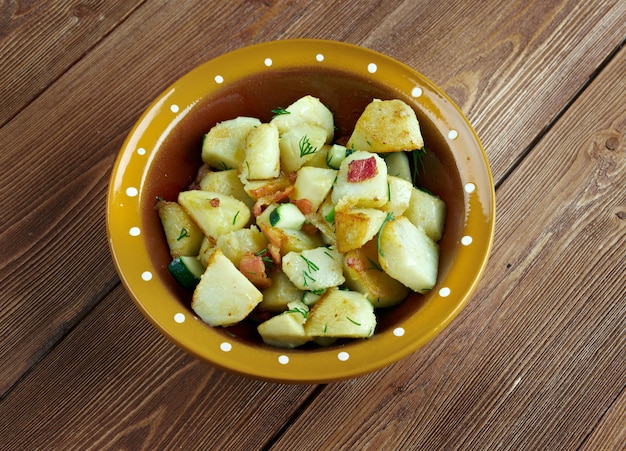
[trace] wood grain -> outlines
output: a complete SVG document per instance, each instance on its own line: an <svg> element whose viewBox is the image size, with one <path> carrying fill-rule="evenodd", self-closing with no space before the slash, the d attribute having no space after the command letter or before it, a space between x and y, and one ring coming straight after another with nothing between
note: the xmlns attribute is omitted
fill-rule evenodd
<svg viewBox="0 0 626 451"><path fill-rule="evenodd" d="M417 354L383 372L354 381L330 385L279 440L273 449L325 449L332 445L344 449L401 449L409 445L418 449L492 449L498 447L518 449L577 449L593 431L594 418L601 418L626 386L626 287L623 282L626 275L626 221L622 218L626 209L626 53L624 49L497 191L498 223L493 255L479 292L449 330Z"/></svg>
<svg viewBox="0 0 626 451"><path fill-rule="evenodd" d="M228 444L237 443L240 449L258 449L277 432L315 387L304 385L282 385L260 382L224 373L200 362L176 347L156 331L141 315L119 285L94 310L0 405L0 418L12 420L0 423L0 449L182 449L226 449Z"/></svg>
<svg viewBox="0 0 626 451"><path fill-rule="evenodd" d="M626 3L618 1L454 1L266 0L218 2L118 1L42 1L0 2L0 212L0 419L0 449L136 448L339 449L461 448L622 449L624 441L626 367L625 192L626 97L625 49L612 54L626 36ZM191 68L221 53L256 42L297 37L334 39L363 45L403 61L440 84L469 116L486 148L497 183L497 237L487 274L471 303L445 332L412 357L367 377L321 387L266 384L223 373L191 358L159 335L137 311L120 285L108 252L104 212L108 179L115 156L135 120L156 95Z"/></svg>
<svg viewBox="0 0 626 451"><path fill-rule="evenodd" d="M126 18L142 2L136 1L93 1L87 2L71 0L62 2L26 1L0 3L0 54L2 58L0 71L0 127L7 122L48 87Z"/></svg>
<svg viewBox="0 0 626 451"><path fill-rule="evenodd" d="M479 4L459 0L450 2L407 1L381 21L362 44L375 49L379 49L422 72L446 91L472 122L484 145L497 183L511 165L522 156L538 132L546 128L566 104L588 80L603 61L626 37L626 3L619 1L581 2L564 0L547 2L540 0L520 2L483 2Z"/></svg>

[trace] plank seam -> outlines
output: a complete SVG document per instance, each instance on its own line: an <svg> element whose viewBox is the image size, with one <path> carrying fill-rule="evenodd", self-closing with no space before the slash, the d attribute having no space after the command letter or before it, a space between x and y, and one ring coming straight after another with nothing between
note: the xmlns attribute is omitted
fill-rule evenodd
<svg viewBox="0 0 626 451"><path fill-rule="evenodd" d="M25 109L39 98L69 71L79 63L100 44L104 41L123 24L139 9L145 4L147 0L144 0L138 4L134 9L128 11L127 15L124 17L113 27L109 31L102 35L101 39L95 42L87 49L72 63L61 73L47 84L26 103L22 107L17 109L14 114L9 117L2 123L0 123L0 128L4 127L22 113Z"/></svg>

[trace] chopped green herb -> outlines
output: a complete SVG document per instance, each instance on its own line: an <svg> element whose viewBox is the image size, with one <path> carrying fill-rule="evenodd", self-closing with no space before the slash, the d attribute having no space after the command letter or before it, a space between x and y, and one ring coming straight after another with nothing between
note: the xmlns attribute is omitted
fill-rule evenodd
<svg viewBox="0 0 626 451"><path fill-rule="evenodd" d="M303 271L303 284L304 286L308 286L308 281L314 282L317 280L314 278L309 274L305 271Z"/></svg>
<svg viewBox="0 0 626 451"><path fill-rule="evenodd" d="M287 114L290 114L290 112L284 108L282 107L278 107L270 111L273 113L274 117Z"/></svg>
<svg viewBox="0 0 626 451"><path fill-rule="evenodd" d="M335 259L329 252L325 251L324 250L325 255L326 255L330 258L334 260Z"/></svg>
<svg viewBox="0 0 626 451"><path fill-rule="evenodd" d="M221 161L220 162L219 167L223 170L227 170L231 169L225 162Z"/></svg>
<svg viewBox="0 0 626 451"><path fill-rule="evenodd" d="M185 228L183 227L177 239L177 241L178 241L184 238L189 237L190 237L189 231Z"/></svg>
<svg viewBox="0 0 626 451"><path fill-rule="evenodd" d="M240 212L241 211L237 211L235 215L234 216L232 224L235 225L236 223L237 218Z"/></svg>
<svg viewBox="0 0 626 451"><path fill-rule="evenodd" d="M297 307L286 311L288 312L286 313L297 313L301 314L304 318L305 320L308 319L308 313L309 313L307 309L299 308Z"/></svg>
<svg viewBox="0 0 626 451"><path fill-rule="evenodd" d="M318 295L322 295L326 290L325 288L322 288L318 289L309 291L313 294Z"/></svg>
<svg viewBox="0 0 626 451"><path fill-rule="evenodd" d="M358 326L362 326L360 325L362 324L354 320L347 316L345 317L352 323Z"/></svg>
<svg viewBox="0 0 626 451"><path fill-rule="evenodd" d="M391 193L390 184L388 181L387 186L387 198L390 203L391 200Z"/></svg>
<svg viewBox="0 0 626 451"><path fill-rule="evenodd" d="M317 151L317 147L313 147L310 142L309 138L305 135L299 140L300 157L303 157L307 155L315 153Z"/></svg>
<svg viewBox="0 0 626 451"><path fill-rule="evenodd" d="M377 270L381 272L383 272L383 270L379 264L368 257L367 258L367 259L372 266L366 269L367 270Z"/></svg>
<svg viewBox="0 0 626 451"><path fill-rule="evenodd" d="M383 223L382 223L378 233L377 243L378 251L381 256L385 256L381 248L380 243L381 235L384 227L387 223L388 222L394 219L394 216L392 212L388 212Z"/></svg>
<svg viewBox="0 0 626 451"><path fill-rule="evenodd" d="M302 255L300 255L302 259L306 262L308 270L312 272L313 271L318 271L319 269L319 267L314 263L313 262Z"/></svg>

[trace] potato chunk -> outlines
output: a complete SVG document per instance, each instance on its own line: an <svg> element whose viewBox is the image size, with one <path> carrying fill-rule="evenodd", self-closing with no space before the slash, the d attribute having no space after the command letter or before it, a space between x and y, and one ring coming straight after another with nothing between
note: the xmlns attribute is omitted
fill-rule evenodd
<svg viewBox="0 0 626 451"><path fill-rule="evenodd" d="M412 183L401 178L389 175L388 176L388 200L387 204L383 206L383 210L394 214L394 216L402 216L410 204L413 187Z"/></svg>
<svg viewBox="0 0 626 451"><path fill-rule="evenodd" d="M321 128L325 131L324 140L325 143L330 143L334 135L334 120L332 112L317 98L309 95L305 95L293 103L286 108L286 114L281 114L274 117L271 121L272 124L276 125L281 135L291 129L301 124L310 124Z"/></svg>
<svg viewBox="0 0 626 451"><path fill-rule="evenodd" d="M219 123L212 127L204 137L202 147L202 160L214 168L223 170L239 168L244 156L246 135L256 126L260 125L261 121L257 118L245 117L237 117L237 118L224 121Z"/></svg>
<svg viewBox="0 0 626 451"><path fill-rule="evenodd" d="M312 309L304 326L305 333L312 337L338 337L363 338L372 336L376 326L376 319L372 304L361 293L330 288Z"/></svg>
<svg viewBox="0 0 626 451"><path fill-rule="evenodd" d="M218 237L216 245L224 254L228 258L238 267L241 260L244 255L249 252L256 254L260 252L267 247L267 240L264 234L255 226L231 231Z"/></svg>
<svg viewBox="0 0 626 451"><path fill-rule="evenodd" d="M303 344L311 340L311 337L306 334L303 326L309 313L309 308L301 302L297 301L288 304L288 310L261 323L257 329L263 340L267 344L274 346L286 348L294 348Z"/></svg>
<svg viewBox="0 0 626 451"><path fill-rule="evenodd" d="M358 249L353 250L345 254L344 263L344 273L346 280L346 286L352 290L357 291L365 295L368 300L377 308L388 307L399 304L408 296L410 289L384 272L378 261L378 257L377 240L373 239L364 246Z"/></svg>
<svg viewBox="0 0 626 451"><path fill-rule="evenodd" d="M446 213L446 205L439 197L421 190L417 188L413 188L411 193L410 202L408 207L404 214L413 224L423 229L427 236L435 241L439 241L443 235Z"/></svg>
<svg viewBox="0 0 626 451"><path fill-rule="evenodd" d="M411 169L409 158L409 152L394 152L385 154L384 158L388 168L388 174L391 176L397 177L407 181L412 184L413 179L412 178Z"/></svg>
<svg viewBox="0 0 626 451"><path fill-rule="evenodd" d="M216 238L233 230L237 230L245 227L250 219L251 215L250 209L242 202L230 196L215 192L199 190L190 190L179 193L178 200L179 203L207 236Z"/></svg>
<svg viewBox="0 0 626 451"><path fill-rule="evenodd" d="M327 196L331 189L335 180L337 174L337 170L307 166L302 168L298 171L296 180L294 184L294 191L291 196L292 200L308 199L311 203L311 211L316 211Z"/></svg>
<svg viewBox="0 0 626 451"><path fill-rule="evenodd" d="M262 294L235 266L220 250L216 249L209 258L207 268L195 290L192 299L192 309L205 322L213 326L227 326L238 323L246 317L262 301Z"/></svg>
<svg viewBox="0 0 626 451"><path fill-rule="evenodd" d="M302 290L316 291L341 285L345 280L343 273L343 256L338 252L330 248L321 247L300 252L290 252L285 255L282 260L282 269L296 287Z"/></svg>
<svg viewBox="0 0 626 451"><path fill-rule="evenodd" d="M243 202L252 210L255 200L248 195L244 189L244 186L239 177L237 169L231 169L229 170L224 170L207 173L200 181L200 189L207 191L212 191L231 196Z"/></svg>
<svg viewBox="0 0 626 451"><path fill-rule="evenodd" d="M247 136L243 162L240 169L244 176L249 180L270 179L278 177L280 172L280 154L278 129L271 124L261 124L250 131Z"/></svg>
<svg viewBox="0 0 626 451"><path fill-rule="evenodd" d="M303 291L297 288L281 270L278 270L271 274L272 284L269 288L263 290L263 300L259 305L259 309L266 311L278 313L284 311L290 302L301 300L303 296Z"/></svg>
<svg viewBox="0 0 626 451"><path fill-rule="evenodd" d="M424 292L433 288L437 279L439 255L439 245L428 237L422 229L414 225L404 216L387 221L381 229L379 239L379 261L384 271L392 277L417 292Z"/></svg>
<svg viewBox="0 0 626 451"><path fill-rule="evenodd" d="M331 194L332 202L336 204L343 199L351 203L355 207L381 207L388 201L387 167L383 159L375 154L362 151L356 151L345 158L341 163L333 190Z"/></svg>
<svg viewBox="0 0 626 451"><path fill-rule="evenodd" d="M326 130L320 126L303 123L295 126L283 132L280 136L280 159L281 169L288 174L296 171L309 161L314 158L315 154L324 146L326 138Z"/></svg>
<svg viewBox="0 0 626 451"><path fill-rule="evenodd" d="M389 100L374 99L365 109L357 121L353 132L347 143L346 147L352 149L383 153L410 150L422 148L424 144L418 120L414 111L409 105L399 99Z"/></svg>
<svg viewBox="0 0 626 451"><path fill-rule="evenodd" d="M182 256L194 256L198 254L204 235L201 230L178 203L159 199L156 206L162 225L171 256L175 258Z"/></svg>
<svg viewBox="0 0 626 451"><path fill-rule="evenodd" d="M372 208L346 208L339 204L335 211L335 227L337 247L338 251L344 253L359 248L369 241L376 235L385 219L386 215L383 211Z"/></svg>

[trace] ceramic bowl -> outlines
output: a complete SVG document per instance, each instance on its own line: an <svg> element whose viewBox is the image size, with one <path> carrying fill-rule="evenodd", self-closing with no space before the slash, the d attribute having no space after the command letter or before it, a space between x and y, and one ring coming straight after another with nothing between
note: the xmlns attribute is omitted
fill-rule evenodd
<svg viewBox="0 0 626 451"><path fill-rule="evenodd" d="M224 54L199 66L175 82L150 105L129 134L114 165L107 200L107 226L111 253L121 280L136 305L158 330L188 352L217 367L246 376L277 382L324 383L360 376L389 365L413 353L443 330L467 303L484 270L493 240L495 214L493 181L484 150L471 125L447 95L424 76L404 64L371 50L345 43L317 40L283 40L254 45ZM217 122L240 116L252 116L268 122L273 108L288 105L307 93L317 97L333 111L340 135L348 134L365 106L374 98L404 100L416 111L429 154L425 160L426 172L420 183L447 203L446 225L442 240L438 284L426 295L413 294L400 305L379 313L377 331L372 338L347 341L328 347L300 349L282 349L264 345L252 327L241 327L237 334L204 324L190 308L191 295L176 284L166 269L170 258L158 216L154 208L157 195L171 201L190 183L201 163L200 156L202 136Z"/></svg>

